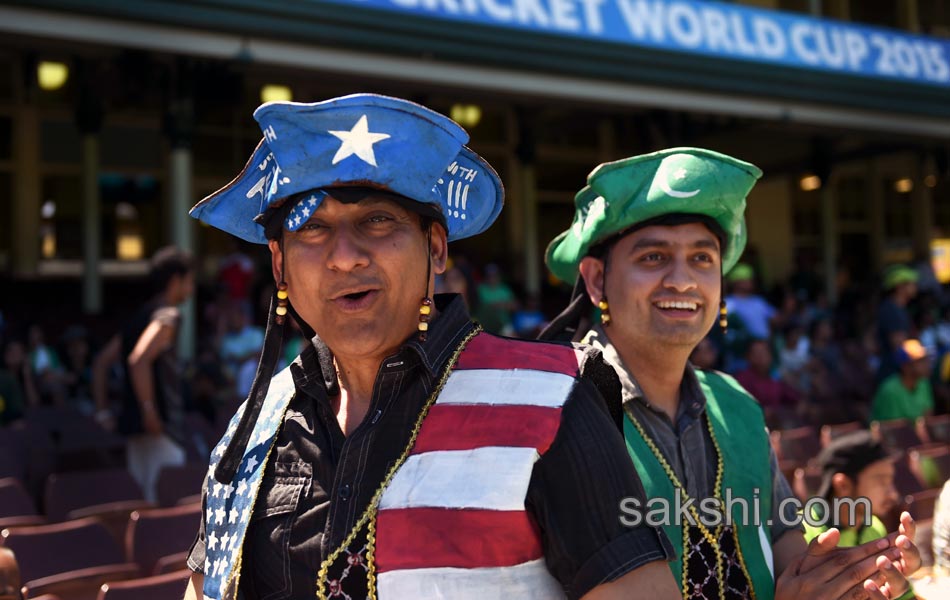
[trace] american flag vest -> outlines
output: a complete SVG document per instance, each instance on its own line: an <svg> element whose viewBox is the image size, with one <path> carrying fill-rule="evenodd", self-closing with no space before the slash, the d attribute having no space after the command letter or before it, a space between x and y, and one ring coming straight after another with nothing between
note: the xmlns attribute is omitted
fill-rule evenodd
<svg viewBox="0 0 950 600"><path fill-rule="evenodd" d="M469 341L420 425L413 447L384 490L375 511L375 586L379 599L421 599L564 598L564 591L545 566L540 531L524 505L534 464L548 450L559 429L562 408L577 380L583 352L572 347L505 339L481 332ZM206 523L205 597L213 600L237 598L242 545L269 452L295 388L288 368L274 378L259 420L232 486L225 486L213 480L214 463L209 470ZM212 454L212 464L220 458L239 419L240 410Z"/></svg>

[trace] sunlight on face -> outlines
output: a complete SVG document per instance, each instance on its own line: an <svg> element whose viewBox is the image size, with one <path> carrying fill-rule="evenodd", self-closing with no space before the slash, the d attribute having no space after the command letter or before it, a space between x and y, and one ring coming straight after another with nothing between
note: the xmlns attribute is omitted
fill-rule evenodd
<svg viewBox="0 0 950 600"><path fill-rule="evenodd" d="M704 225L697 222L674 226L650 226L631 233L614 244L607 258L605 289L612 317L611 338L621 337L638 344L695 347L709 331L718 316L721 286L721 261L718 238Z"/></svg>
<svg viewBox="0 0 950 600"><path fill-rule="evenodd" d="M372 195L356 203L342 203L329 195L305 224L296 232L284 232L284 261L290 301L303 320L309 324L337 356L385 356L395 351L417 328L419 302L427 293L426 271L429 249L419 216L385 197ZM440 273L444 268L446 237L442 226L432 226L433 273ZM280 248L273 240L270 244L276 271L280 269Z"/></svg>

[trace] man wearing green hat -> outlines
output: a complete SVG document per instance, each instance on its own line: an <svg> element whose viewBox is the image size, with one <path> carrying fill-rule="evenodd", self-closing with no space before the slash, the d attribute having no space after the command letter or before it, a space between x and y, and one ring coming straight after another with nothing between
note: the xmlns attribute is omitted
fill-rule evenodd
<svg viewBox="0 0 950 600"><path fill-rule="evenodd" d="M541 336L549 339L574 328L574 336L600 349L621 378L622 390L607 396L624 431L627 447L647 490L648 506L657 500L685 507L662 524L678 553L671 566L685 598L884 598L878 586L886 581L874 562L881 555L896 561L902 556L900 549L868 545L836 551L837 530L807 547L795 514L792 493L772 453L761 408L732 378L716 372L696 370L687 363L689 355L718 319L724 328L727 311L722 299L722 276L735 265L746 243L745 198L762 171L752 165L706 149L678 148L599 165L574 200L577 208L572 227L552 241L545 257L552 272L566 282L578 279L572 303ZM908 532L898 543L910 542L908 566L918 567L912 520L906 515ZM718 505L729 517L716 522L712 511L699 514L699 507ZM600 309L600 322L592 325L584 319L594 304ZM728 499L746 499L748 513Z"/></svg>
<svg viewBox="0 0 950 600"><path fill-rule="evenodd" d="M881 360L876 378L879 383L889 376L900 371L895 357L901 344L911 336L912 322L906 306L917 294L918 273L905 265L893 265L886 270L883 277L883 286L886 297L882 301L879 307L877 317L877 334Z"/></svg>

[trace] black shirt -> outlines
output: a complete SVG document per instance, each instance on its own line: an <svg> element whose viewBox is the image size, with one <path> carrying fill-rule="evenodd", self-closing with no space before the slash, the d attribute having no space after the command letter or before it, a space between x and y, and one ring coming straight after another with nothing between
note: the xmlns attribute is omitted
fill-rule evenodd
<svg viewBox="0 0 950 600"><path fill-rule="evenodd" d="M180 310L175 306L165 305L158 301L152 301L140 308L125 325L120 332L123 376L123 392L122 403L117 419L117 428L119 432L128 435L140 434L144 432L141 413L141 408L132 384L131 377L126 361L143 333L153 321L177 331L180 320ZM152 363L154 398L155 404L164 426L164 433L179 443L185 442L184 421L183 376L174 343L170 348L159 354Z"/></svg>
<svg viewBox="0 0 950 600"><path fill-rule="evenodd" d="M308 347L291 368L298 393L290 403L271 458L266 468L242 554L241 588L247 600L314 597L316 575L322 560L341 544L367 506L383 479L409 441L410 431L453 351L474 326L459 296L437 296L439 312L424 343L413 337L381 364L367 417L348 437L344 435L331 408L330 395L339 393L332 378L322 376L333 371L332 360L320 361L314 347ZM628 529L621 525L619 505L624 497L636 497L645 505L644 489L626 452L624 442L594 385L581 380L563 406L561 427L551 447L534 466L525 506L540 526L546 565L570 597L580 597L598 584L611 581L653 560L668 560L674 552L661 531L647 527ZM204 566L205 547L203 525L189 557L189 566L200 573Z"/></svg>

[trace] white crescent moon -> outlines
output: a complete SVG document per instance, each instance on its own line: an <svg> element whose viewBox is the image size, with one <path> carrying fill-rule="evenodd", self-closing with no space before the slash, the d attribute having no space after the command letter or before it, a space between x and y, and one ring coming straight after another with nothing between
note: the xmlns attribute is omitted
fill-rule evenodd
<svg viewBox="0 0 950 600"><path fill-rule="evenodd" d="M658 174L659 184L663 192L671 197L680 198L689 198L694 196L702 190L698 189L688 192L678 191L671 189L666 173L666 166L664 165Z"/></svg>

